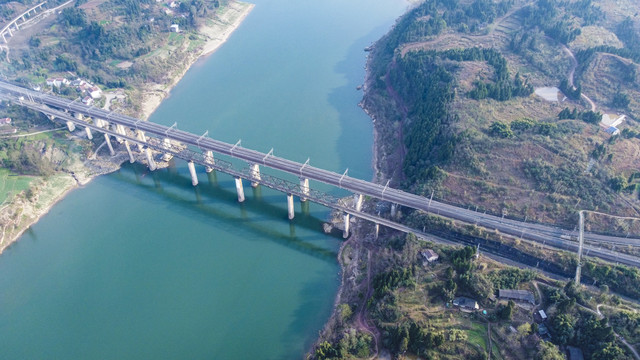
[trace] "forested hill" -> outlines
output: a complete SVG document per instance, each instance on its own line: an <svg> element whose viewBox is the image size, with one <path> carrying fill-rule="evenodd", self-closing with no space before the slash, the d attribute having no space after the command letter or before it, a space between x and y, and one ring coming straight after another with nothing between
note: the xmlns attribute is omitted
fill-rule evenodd
<svg viewBox="0 0 640 360"><path fill-rule="evenodd" d="M637 214L640 207L638 178L640 142L639 138L640 84L637 73L640 50L640 17L627 7L605 0L560 1L556 0L460 1L435 0L423 2L406 13L389 33L375 44L369 60L369 76L364 104L377 120L379 167L400 185L413 192L485 211L529 220L575 224L578 208L630 215ZM608 126L599 123L603 114L615 118L624 113L626 119L619 126L620 134L612 136L602 130ZM539 87L559 87L565 92L547 101L533 92ZM592 100L596 109L587 101Z"/></svg>

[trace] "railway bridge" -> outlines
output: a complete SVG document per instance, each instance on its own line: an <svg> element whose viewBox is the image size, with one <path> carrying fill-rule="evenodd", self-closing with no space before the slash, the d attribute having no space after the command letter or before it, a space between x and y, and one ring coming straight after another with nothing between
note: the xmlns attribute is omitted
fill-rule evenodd
<svg viewBox="0 0 640 360"><path fill-rule="evenodd" d="M8 43L6 36L8 34L10 36L14 36L14 32L19 30L20 28L19 26L27 21L33 15L37 14L38 10L42 10L47 1L44 1L33 7L25 11L11 21L0 30L0 35L3 39L5 43Z"/></svg>
<svg viewBox="0 0 640 360"><path fill-rule="evenodd" d="M151 171L156 169L156 156L168 158L175 156L187 162L193 185L197 187L198 181L195 164L203 165L207 172L221 171L234 177L239 203L245 200L243 180L255 187L261 185L283 192L287 195L288 213L289 220L294 218L294 195L302 201L309 200L343 212L344 221L344 238L349 235L350 220L352 216L373 222L376 227L376 236L380 225L408 233L412 233L421 238L430 238L429 234L389 219L362 211L364 196L392 203L392 215L399 206L420 210L489 229L548 246L574 251L578 250L578 243L572 239L578 236L577 232L545 224L529 223L483 213L451 205L389 187L389 183L381 185L348 176L347 170L341 174L315 167L306 162L300 163L273 155L273 150L265 153L242 147L240 141L231 144L210 138L207 132L199 135L177 129L176 124L169 127L86 105L75 100L66 99L0 81L0 98L41 112L49 116L52 120L65 122L70 132L79 127L84 128L88 137L93 139L94 133L102 134L112 155L114 151L112 138L123 144L127 151L131 162L135 161L134 151L142 152ZM640 258L601 248L592 243L605 243L626 246L640 246L640 238L617 237L591 233L584 233L584 240L593 244L583 246L590 255L640 268ZM310 181L320 182L346 190L354 194L354 202L348 204L332 196L313 189L310 185ZM261 167L266 167L296 176L300 181L295 183L260 172ZM219 159L219 154L248 163L248 168L236 169L232 163Z"/></svg>

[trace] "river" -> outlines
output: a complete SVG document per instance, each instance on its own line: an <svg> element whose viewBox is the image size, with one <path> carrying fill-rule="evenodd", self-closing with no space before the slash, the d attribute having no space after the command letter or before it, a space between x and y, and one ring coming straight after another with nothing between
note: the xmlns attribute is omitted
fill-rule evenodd
<svg viewBox="0 0 640 360"><path fill-rule="evenodd" d="M192 188L185 163L179 160L170 168L150 173L143 165L125 165L120 171L94 180L87 186L72 192L0 256L0 359L136 359L159 358L222 359L301 359L330 315L339 282L339 267L335 257L342 238L321 233L328 210L313 204L303 212L297 201L295 221L287 221L285 195L265 188L253 190L245 182L246 202L238 205L232 178L223 174L208 177L201 168L198 188ZM356 106L363 94L355 89L364 79L365 48L384 34L408 5L404 0L293 1L289 0L255 0L256 7L225 45L193 66L149 120L202 134L207 129L211 137L262 151L274 148L274 154L320 167L365 179L371 179L372 121Z"/></svg>

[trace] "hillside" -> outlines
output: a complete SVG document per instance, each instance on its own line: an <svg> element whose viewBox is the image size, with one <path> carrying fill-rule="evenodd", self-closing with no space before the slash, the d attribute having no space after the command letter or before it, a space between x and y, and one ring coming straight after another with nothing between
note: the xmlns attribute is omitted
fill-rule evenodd
<svg viewBox="0 0 640 360"><path fill-rule="evenodd" d="M393 30L375 45L370 58L364 106L376 120L379 175L410 191L480 211L532 221L557 223L567 227L576 226L578 209L592 210L619 215L638 216L640 207L638 179L640 166L640 83L637 72L640 55L640 19L635 12L639 5L637 1L626 4L590 0L563 2L553 0L496 2L476 0L470 1L428 1L415 7L399 20ZM622 115L626 116L618 126L619 134L612 135L603 130ZM587 224L592 231L609 231L608 224L599 225L592 221Z"/></svg>

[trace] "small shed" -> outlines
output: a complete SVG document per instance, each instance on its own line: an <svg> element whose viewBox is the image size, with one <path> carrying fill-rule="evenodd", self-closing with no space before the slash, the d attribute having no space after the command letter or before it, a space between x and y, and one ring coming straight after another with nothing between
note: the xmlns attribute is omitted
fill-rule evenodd
<svg viewBox="0 0 640 360"><path fill-rule="evenodd" d="M620 132L620 130L614 126L611 126L606 129L604 131L613 136L618 135Z"/></svg>
<svg viewBox="0 0 640 360"><path fill-rule="evenodd" d="M453 305L463 308L477 310L479 309L479 305L478 305L477 301L474 300L466 297L458 297L453 300Z"/></svg>
<svg viewBox="0 0 640 360"><path fill-rule="evenodd" d="M428 262L433 262L439 259L439 255L434 251L431 249L427 249L420 252L420 253L423 259Z"/></svg>
<svg viewBox="0 0 640 360"><path fill-rule="evenodd" d="M96 86L92 86L88 91L90 96L94 99L100 98L101 96L101 89Z"/></svg>
<svg viewBox="0 0 640 360"><path fill-rule="evenodd" d="M173 32L179 33L180 32L179 27L179 25L177 24L173 24L170 26L170 30Z"/></svg>
<svg viewBox="0 0 640 360"><path fill-rule="evenodd" d="M543 322L544 321L547 319L547 316L545 312L543 311L545 310L539 310L539 314Z"/></svg>
<svg viewBox="0 0 640 360"><path fill-rule="evenodd" d="M5 118L0 118L0 125L10 125L12 120L10 119L12 118L7 117Z"/></svg>
<svg viewBox="0 0 640 360"><path fill-rule="evenodd" d="M528 302L535 305L535 300L534 296L530 291L524 290L499 289L499 298L503 299L507 299L511 300Z"/></svg>

